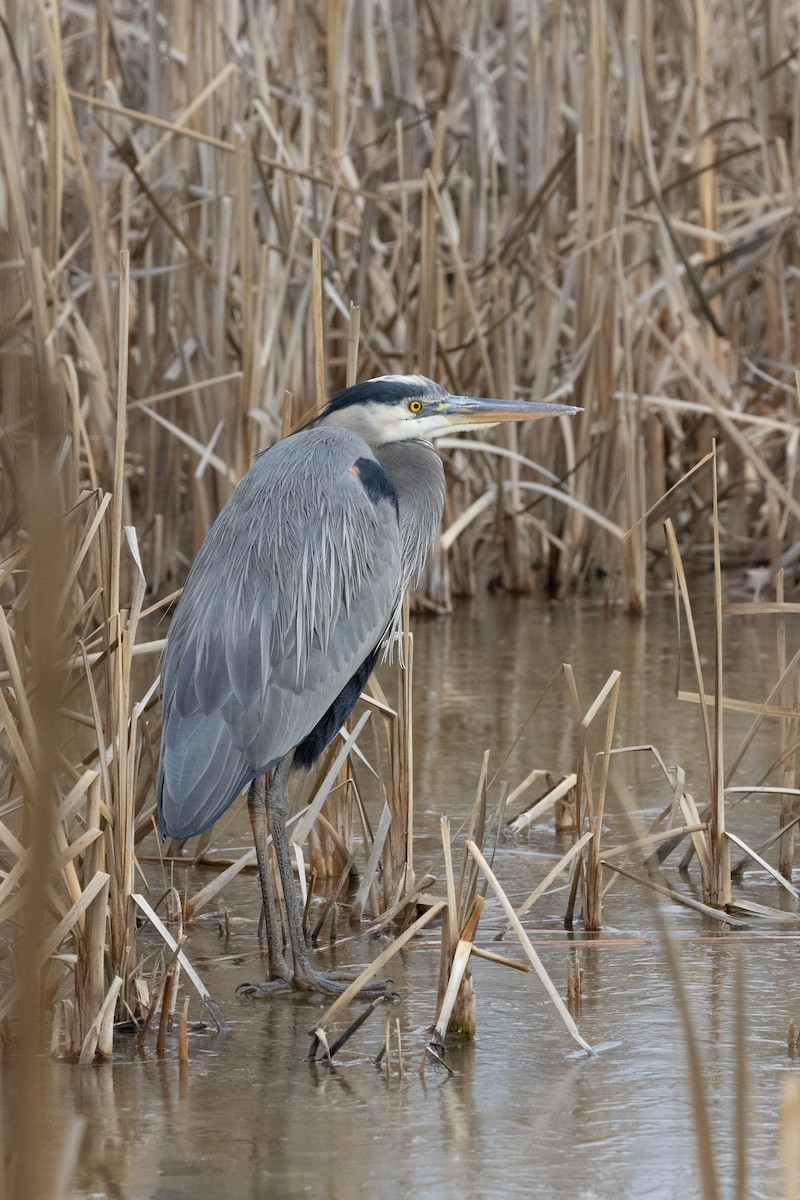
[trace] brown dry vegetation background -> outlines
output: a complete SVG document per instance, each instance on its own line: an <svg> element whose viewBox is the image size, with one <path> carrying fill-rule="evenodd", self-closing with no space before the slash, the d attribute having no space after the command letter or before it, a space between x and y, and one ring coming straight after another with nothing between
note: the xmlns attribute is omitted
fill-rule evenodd
<svg viewBox="0 0 800 1200"><path fill-rule="evenodd" d="M490 580L512 590L587 591L641 613L650 569L667 562L662 522L670 514L685 561L710 563L714 532L711 473L702 463L716 438L722 563L752 567L769 595L800 546L797 417L800 113L797 6L786 2L722 3L355 0L101 3L6 1L0 5L0 549L2 675L0 683L0 921L20 935L1 1010L28 996L20 1033L32 1052L54 996L75 971L76 1002L61 1006L61 1043L87 1057L111 1047L111 1024L120 990L131 1005L133 840L150 826L158 705L131 689L131 665L138 653L156 669L157 621L219 509L254 456L349 378L419 370L459 393L565 401L585 409L578 419L500 433L495 447L446 447L449 494L442 538L418 604L440 610ZM47 972L47 996L39 989L40 965L60 948L78 957Z"/></svg>

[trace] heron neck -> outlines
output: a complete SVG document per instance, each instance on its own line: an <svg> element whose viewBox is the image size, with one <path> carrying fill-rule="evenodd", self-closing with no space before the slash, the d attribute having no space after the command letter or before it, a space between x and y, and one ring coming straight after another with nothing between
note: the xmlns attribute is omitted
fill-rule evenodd
<svg viewBox="0 0 800 1200"><path fill-rule="evenodd" d="M393 484L398 497L403 575L403 590L415 583L421 572L438 530L444 505L445 479L442 461L432 445L422 441L391 442L374 450L377 460Z"/></svg>

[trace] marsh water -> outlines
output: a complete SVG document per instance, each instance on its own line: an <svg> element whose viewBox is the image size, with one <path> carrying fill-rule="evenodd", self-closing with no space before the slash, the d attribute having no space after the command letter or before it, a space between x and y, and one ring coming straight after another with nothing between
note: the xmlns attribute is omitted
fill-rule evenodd
<svg viewBox="0 0 800 1200"><path fill-rule="evenodd" d="M443 1066L419 1068L436 1001L438 934L435 928L394 958L390 972L401 999L373 1015L330 1065L307 1062L311 1030L326 1004L317 998L239 999L235 986L264 972L254 924L259 904L254 875L245 874L189 925L186 951L232 1025L228 1035L194 1029L184 1071L173 1044L164 1057L123 1047L112 1064L87 1070L57 1062L51 1068L54 1107L65 1117L77 1113L87 1121L73 1183L75 1197L138 1200L288 1200L308 1195L335 1200L359 1197L683 1197L701 1194L684 1033L651 903L638 885L619 879L605 898L602 934L563 929L568 887L563 878L526 915L524 925L562 996L576 952L584 972L584 994L573 1011L582 1034L600 1053L588 1058L571 1040L536 977L474 959L478 1028L474 1041L452 1044ZM655 596L646 619L634 621L598 606L550 606L535 598L485 597L461 605L453 618L415 621L414 720L416 807L415 867L420 874L438 858L440 813L449 813L455 831L470 811L483 750L490 747L495 768L505 759L545 682L563 661L572 663L584 709L613 669L623 672L615 746L655 744L668 764L680 764L700 806L708 793L699 709L675 699L675 618L671 600ZM724 931L698 913L666 903L701 1048L714 1152L723 1194L732 1196L737 1150L736 969L744 961L748 1075L747 1196L782 1197L777 1120L784 1081L799 1068L786 1051L789 1020L800 1018L797 926L755 922L744 932ZM577 742L565 686L559 682L501 768L512 788L536 765L561 774L574 769ZM623 799L651 819L671 800L668 785L651 754L615 757L603 843L609 847L631 839ZM726 694L765 700L776 675L772 618L727 627ZM512 900L520 903L570 845L571 835L556 835L549 815L518 840L499 843L494 868ZM763 797L744 801L730 811L730 826L753 846L765 842L777 825L776 800ZM359 966L387 944L355 932L342 920L338 945L318 952L321 965ZM763 872L753 868L737 885L737 895L790 911L795 903ZM756 782L776 755L776 734L766 729L745 759L735 782ZM492 939L503 923L498 903L489 898L477 942L522 960L512 936L499 945ZM386 1015L402 1034L402 1073L394 1041L391 1068L374 1062L386 1038ZM737 750L750 719L726 714L726 758ZM667 878L687 894L697 894L697 869L681 880L677 853L667 864ZM244 814L226 833L230 847L247 848L249 834ZM197 868L177 885L196 892L209 875ZM703 623L705 651L712 654L711 625ZM228 937L221 934L222 903L230 916ZM193 996L191 1018L204 1015Z"/></svg>

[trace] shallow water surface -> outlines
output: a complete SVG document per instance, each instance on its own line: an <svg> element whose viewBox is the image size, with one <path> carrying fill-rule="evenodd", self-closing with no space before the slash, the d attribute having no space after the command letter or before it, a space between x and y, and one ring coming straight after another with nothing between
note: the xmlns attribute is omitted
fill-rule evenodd
<svg viewBox="0 0 800 1200"><path fill-rule="evenodd" d="M605 900L603 933L565 932L566 883L560 881L526 914L525 927L563 996L569 964L577 952L584 971L584 994L574 1013L583 1036L601 1051L594 1059L579 1053L535 977L473 959L478 1003L478 1037L448 1049L448 1071L430 1064L419 1074L427 1026L434 1019L439 935L432 930L393 960L390 973L402 999L374 1014L331 1066L305 1061L312 1029L326 1002L289 996L260 1001L234 997L236 983L263 975L255 930L258 901L254 876L239 876L223 894L231 921L228 941L220 938L219 903L191 922L186 950L233 1026L226 1036L196 1030L190 1037L190 1060L182 1075L173 1047L166 1058L121 1051L113 1065L86 1070L54 1062L50 1073L57 1109L88 1118L73 1195L153 1200L325 1197L651 1197L656 1200L700 1194L683 1027L650 902L637 885L618 878ZM639 623L592 608L547 607L532 599L486 598L461 608L454 619L419 621L415 626L416 871L421 873L437 860L440 813L450 812L454 831L469 813L483 750L490 747L495 767L507 755L545 682L562 662L572 662L584 710L615 667L623 673L615 746L656 743L667 764L679 763L700 806L708 793L699 709L675 701L674 613L658 599ZM777 1122L782 1086L796 1066L785 1050L789 1019L800 1016L795 925L752 926L746 933L724 933L697 913L667 905L704 1061L706 1098L723 1192L732 1194L736 1145L735 972L740 954L745 962L748 1029L750 1197L783 1196L777 1164ZM502 767L513 788L535 765L560 773L573 770L577 745L566 689L560 681ZM669 790L651 755L615 757L604 836L607 847L631 840L625 805L631 802L650 820L670 801ZM570 835L555 835L548 816L519 841L500 843L494 868L513 901L520 903L570 845ZM764 699L772 683L772 631L740 623L726 677L727 694ZM775 800L743 802L731 812L730 827L757 846L777 827ZM384 946L341 923L342 943L319 953L320 965L359 966ZM736 894L779 908L794 906L763 872L747 872ZM478 943L522 960L511 935L499 947L493 938L503 923L498 904L488 899ZM385 1016L401 1027L403 1071L373 1064L385 1036ZM735 781L757 781L776 753L767 735L749 753ZM730 759L750 721L725 716ZM229 830L231 845L247 847L246 818ZM684 892L697 889L697 877L680 881L676 862L667 875ZM208 873L195 869L187 886L196 892ZM599 750L603 717L592 735Z"/></svg>

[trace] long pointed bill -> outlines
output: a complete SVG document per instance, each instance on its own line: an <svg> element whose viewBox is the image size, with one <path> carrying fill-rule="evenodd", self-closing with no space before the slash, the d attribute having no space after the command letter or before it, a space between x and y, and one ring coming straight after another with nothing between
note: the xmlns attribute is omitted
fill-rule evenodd
<svg viewBox="0 0 800 1200"><path fill-rule="evenodd" d="M478 425L486 426L511 421L525 421L554 416L571 416L584 410L577 407L547 403L504 401L492 399L451 396L442 402L438 415L445 419L450 431L465 430Z"/></svg>

